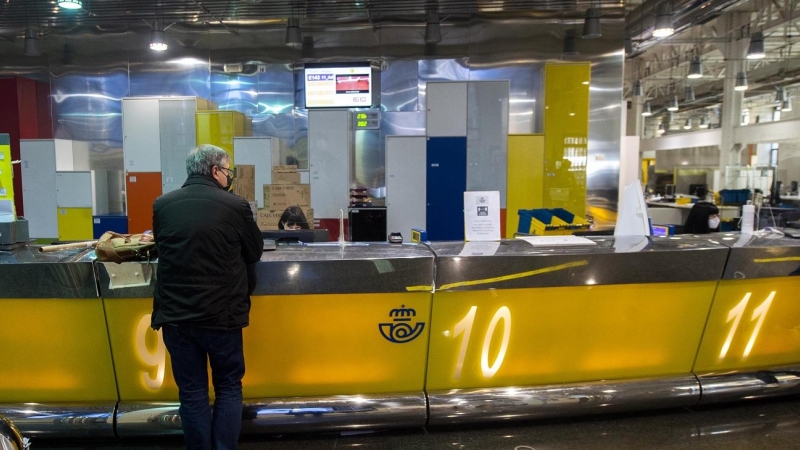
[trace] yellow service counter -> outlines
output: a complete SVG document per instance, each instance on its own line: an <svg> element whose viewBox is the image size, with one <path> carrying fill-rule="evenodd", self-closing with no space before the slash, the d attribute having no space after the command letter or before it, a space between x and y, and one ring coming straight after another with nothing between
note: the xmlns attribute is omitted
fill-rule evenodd
<svg viewBox="0 0 800 450"><path fill-rule="evenodd" d="M791 296L800 283L800 242L786 238L753 237L719 233L703 237L591 238L593 245L570 247L534 247L521 240L503 240L491 254L468 256L464 243L282 246L265 254L257 267L259 283L252 300L251 325L245 329L244 432L276 432L401 427L528 418L676 406L800 392L800 379L791 369L800 363L800 307ZM29 248L0 255L0 307L14 319L4 328L0 359L0 411L28 434L103 436L128 436L180 433L176 391L162 337L150 328L154 264L96 262L92 252L68 251L46 255Z"/></svg>

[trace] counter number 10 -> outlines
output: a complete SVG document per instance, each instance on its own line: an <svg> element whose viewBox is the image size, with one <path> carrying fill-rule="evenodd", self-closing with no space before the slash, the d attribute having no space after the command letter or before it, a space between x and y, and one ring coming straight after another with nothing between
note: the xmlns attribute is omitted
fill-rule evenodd
<svg viewBox="0 0 800 450"><path fill-rule="evenodd" d="M508 307L502 306L495 312L485 333L481 350L481 365L482 375L486 378L492 378L497 372L502 364L507 351L510 338L511 326L511 314ZM454 338L463 335L461 342L454 374L454 379L458 380L460 378L469 344L471 334L477 310L477 306L472 306L464 318L457 323L454 328ZM493 336L501 319L503 322L503 336L499 351L493 362L489 364L489 349Z"/></svg>

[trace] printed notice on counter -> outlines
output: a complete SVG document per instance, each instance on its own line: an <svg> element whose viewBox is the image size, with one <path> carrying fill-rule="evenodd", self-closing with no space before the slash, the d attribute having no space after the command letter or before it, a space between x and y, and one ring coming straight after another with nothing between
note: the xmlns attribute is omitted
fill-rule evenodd
<svg viewBox="0 0 800 450"><path fill-rule="evenodd" d="M588 245L596 245L595 242L584 237L567 235L559 235L555 236L521 236L516 239L521 239L536 247L543 246L565 246Z"/></svg>
<svg viewBox="0 0 800 450"><path fill-rule="evenodd" d="M491 256L495 255L500 245L500 241L488 241L486 242L466 242L458 256Z"/></svg>
<svg viewBox="0 0 800 450"><path fill-rule="evenodd" d="M465 237L465 241L499 241L501 238L500 225L500 208L499 191L468 191L464 193Z"/></svg>

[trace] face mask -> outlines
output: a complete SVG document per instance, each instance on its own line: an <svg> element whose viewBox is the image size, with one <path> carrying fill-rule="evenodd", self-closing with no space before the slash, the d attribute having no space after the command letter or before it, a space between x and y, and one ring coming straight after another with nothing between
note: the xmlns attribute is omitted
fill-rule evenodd
<svg viewBox="0 0 800 450"><path fill-rule="evenodd" d="M719 226L720 222L720 219L718 218L710 218L708 221L709 228L713 230L714 229L715 229Z"/></svg>
<svg viewBox="0 0 800 450"><path fill-rule="evenodd" d="M223 173L225 174L227 183L227 186L222 186L221 183L217 182L218 186L223 190L229 192L231 192L233 188L232 185L233 181L233 177L230 175L230 171L227 171L227 173L221 169L218 169Z"/></svg>

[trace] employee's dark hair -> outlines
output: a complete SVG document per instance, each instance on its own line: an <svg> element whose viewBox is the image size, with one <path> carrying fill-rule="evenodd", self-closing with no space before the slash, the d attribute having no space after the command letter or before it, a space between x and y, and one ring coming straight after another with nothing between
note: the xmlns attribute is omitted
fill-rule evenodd
<svg viewBox="0 0 800 450"><path fill-rule="evenodd" d="M716 231L709 228L708 222L710 215L719 215L719 209L713 203L707 202L697 202L691 209L687 218L684 228L685 233L700 234L704 234Z"/></svg>
<svg viewBox="0 0 800 450"><path fill-rule="evenodd" d="M284 224L289 225L299 225L303 229L310 229L309 225L305 216L302 210L299 206L294 205L286 208L283 213L279 220L278 226L281 230L285 229Z"/></svg>

